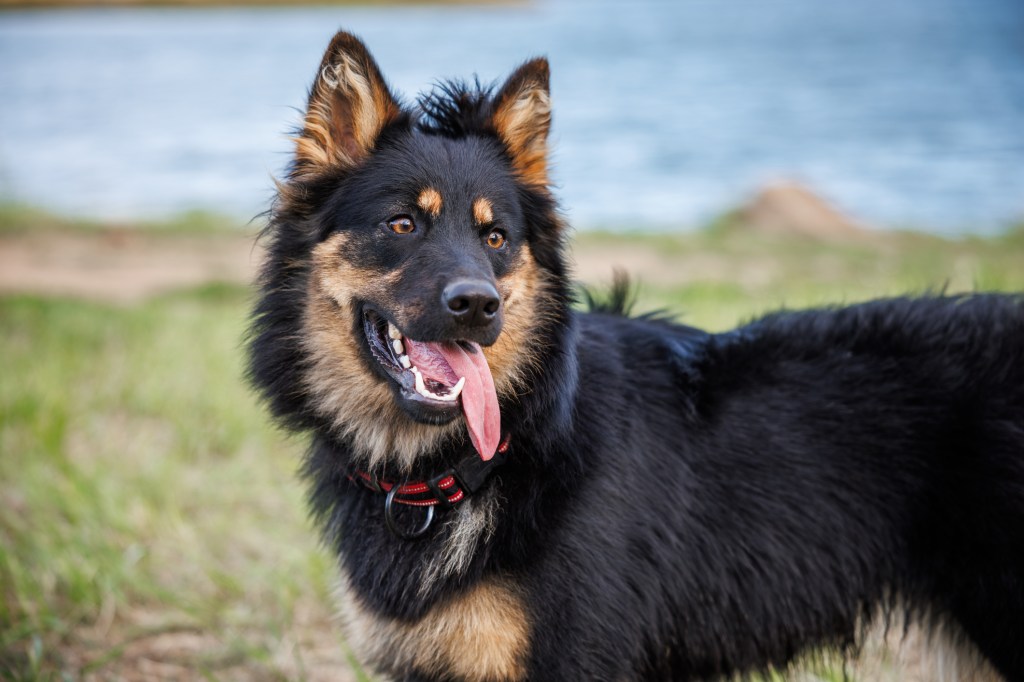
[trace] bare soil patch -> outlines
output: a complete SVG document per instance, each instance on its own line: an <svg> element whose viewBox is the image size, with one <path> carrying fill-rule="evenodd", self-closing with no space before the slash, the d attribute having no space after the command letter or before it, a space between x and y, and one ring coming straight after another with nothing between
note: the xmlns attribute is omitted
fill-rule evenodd
<svg viewBox="0 0 1024 682"><path fill-rule="evenodd" d="M252 284L265 251L253 235L244 233L188 234L147 233L144 229L107 229L94 231L45 230L0 234L0 293L22 293L131 304L162 294L212 283ZM739 257L701 250L665 253L649 243L585 239L573 243L570 255L574 276L585 283L610 282L615 269L624 271L647 285L677 285L695 281L730 282L746 287L759 287L779 275L780 263L769 256Z"/></svg>
<svg viewBox="0 0 1024 682"><path fill-rule="evenodd" d="M141 229L108 229L91 232L44 230L0 235L0 293L24 293L131 304L165 293L216 282L244 285L253 282L264 251L250 233L193 235L149 233ZM609 281L615 267L640 276L647 283L664 284L737 275L719 255L703 253L665 255L646 244L576 243L572 256L576 276L587 282ZM760 281L772 266L766 261L761 268L742 268L741 276Z"/></svg>
<svg viewBox="0 0 1024 682"><path fill-rule="evenodd" d="M141 682L158 679L171 680L215 679L233 681L307 680L311 682L354 682L357 678L346 656L337 624L328 617L320 604L311 609L307 606L299 609L286 632L271 637L268 633L231 631L218 633L186 623L167 622L165 614L138 610L114 619L114 623L100 624L75 629L63 650L65 669L78 670L84 681L119 680L125 682ZM267 645L271 657L254 657L251 651L265 647L247 648L246 643Z"/></svg>
<svg viewBox="0 0 1024 682"><path fill-rule="evenodd" d="M143 230L109 229L95 232L45 231L12 233L0 236L0 292L66 296L95 300L130 303L168 292L203 285L211 282L246 283L252 281L262 254L251 235L237 234L188 235L148 233Z"/></svg>

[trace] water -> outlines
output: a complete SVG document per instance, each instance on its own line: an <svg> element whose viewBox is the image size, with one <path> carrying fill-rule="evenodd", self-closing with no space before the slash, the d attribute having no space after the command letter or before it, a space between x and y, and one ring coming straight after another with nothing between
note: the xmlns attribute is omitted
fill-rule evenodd
<svg viewBox="0 0 1024 682"><path fill-rule="evenodd" d="M803 181L854 215L881 226L919 227L942 233L993 232L1024 216L1024 4L1016 0L790 0L590 1L553 0L513 7L62 10L0 13L0 196L71 213L106 218L157 217L197 207L249 218L266 207L290 147L284 135L294 125L321 54L333 32L342 25L364 37L393 86L409 95L428 87L439 77L480 75L485 81L498 79L527 57L545 53L552 62L554 176L570 219L580 227L671 227L699 225L749 195L767 181L786 177Z"/></svg>

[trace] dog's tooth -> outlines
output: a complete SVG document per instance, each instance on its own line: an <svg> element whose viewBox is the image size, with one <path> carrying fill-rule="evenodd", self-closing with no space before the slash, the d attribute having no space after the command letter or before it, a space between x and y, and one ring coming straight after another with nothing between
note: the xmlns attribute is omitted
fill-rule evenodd
<svg viewBox="0 0 1024 682"><path fill-rule="evenodd" d="M395 325L389 321L388 324L388 334L391 339L400 341L402 337L401 333Z"/></svg>
<svg viewBox="0 0 1024 682"><path fill-rule="evenodd" d="M394 351L398 356L404 354L404 347L400 338L398 339L392 339L392 347Z"/></svg>
<svg viewBox="0 0 1024 682"><path fill-rule="evenodd" d="M415 378L415 387L416 391L422 395L429 397L429 391L426 389L422 374L416 367L411 368Z"/></svg>
<svg viewBox="0 0 1024 682"><path fill-rule="evenodd" d="M437 401L452 402L457 399L465 383L464 377L457 383L452 392L444 395L440 395L433 392L426 388L423 377L419 369L415 367L410 367L415 379L415 389L420 395Z"/></svg>
<svg viewBox="0 0 1024 682"><path fill-rule="evenodd" d="M453 401L458 398L462 391L465 385L466 381L465 377L461 377L451 391L446 397L446 399Z"/></svg>
<svg viewBox="0 0 1024 682"><path fill-rule="evenodd" d="M407 355L401 354L398 359L403 368L407 370L412 367L411 361Z"/></svg>
<svg viewBox="0 0 1024 682"><path fill-rule="evenodd" d="M431 392L431 397L444 402L453 402L457 400L466 382L463 376L450 391L444 394L435 394Z"/></svg>
<svg viewBox="0 0 1024 682"><path fill-rule="evenodd" d="M408 367L415 377L415 388L416 392L423 396L434 400L446 402L453 402L458 399L465 385L466 381L464 377L460 378L454 387L448 392L444 394L438 394L433 392L427 388L422 374L418 368L414 366ZM400 361L404 365L408 360L408 356L400 356Z"/></svg>

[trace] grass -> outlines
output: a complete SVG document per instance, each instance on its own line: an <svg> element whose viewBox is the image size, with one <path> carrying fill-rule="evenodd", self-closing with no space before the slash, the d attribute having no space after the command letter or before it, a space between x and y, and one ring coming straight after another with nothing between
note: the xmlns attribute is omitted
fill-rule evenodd
<svg viewBox="0 0 1024 682"><path fill-rule="evenodd" d="M297 661L283 660L300 620L315 620L327 627L331 563L316 547L294 476L298 446L270 428L241 379L240 343L246 308L244 292L220 290L167 297L133 309L24 297L0 299L0 346L5 369L0 391L0 578L0 671L16 679L51 679L61 672L101 669L125 653L126 645L167 644L165 634L196 633L192 646L163 660L164 664L212 674L240 660L269 677L293 677Z"/></svg>
<svg viewBox="0 0 1024 682"><path fill-rule="evenodd" d="M1024 291L1024 227L1017 227L998 237L988 239L970 238L951 240L913 232L876 234L855 242L817 242L784 235L751 234L740 231L702 231L679 234L636 234L580 233L575 246L580 259L594 253L611 260L630 261L626 253L637 251L653 254L631 275L640 287L639 309L663 308L680 314L682 321L712 330L724 330L752 317L781 307L794 308L851 303L881 296L985 290Z"/></svg>
<svg viewBox="0 0 1024 682"><path fill-rule="evenodd" d="M129 306L21 296L0 297L0 677L17 680L201 677L208 679L335 679L338 669L351 670L351 657L330 619L332 560L318 547L294 472L302 445L273 429L243 380L242 346L250 295L241 287L218 283ZM797 306L909 291L982 288L1024 290L1024 242L1019 231L997 239L953 242L909 233L846 247L716 232L680 236L584 234L577 239L580 258L638 249L654 253L680 272L649 273L637 308L683 310L688 323L719 329L781 304ZM88 229L34 211L0 209L0 231ZM200 234L195 219L185 218L167 231ZM358 670L349 679L365 679Z"/></svg>
<svg viewBox="0 0 1024 682"><path fill-rule="evenodd" d="M160 221L137 221L117 223L61 216L34 206L9 202L0 202L0 237L21 235L31 232L70 232L82 234L99 233L121 230L143 230L148 234L172 236L201 236L235 234L240 228L236 219L201 210L188 211Z"/></svg>

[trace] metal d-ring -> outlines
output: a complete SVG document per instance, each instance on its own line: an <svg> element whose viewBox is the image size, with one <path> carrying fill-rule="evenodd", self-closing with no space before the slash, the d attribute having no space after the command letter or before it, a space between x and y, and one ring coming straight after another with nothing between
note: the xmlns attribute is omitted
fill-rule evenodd
<svg viewBox="0 0 1024 682"><path fill-rule="evenodd" d="M432 523L434 516L434 506L427 506L427 514L425 519L421 526L410 534L400 529L393 516L393 504L395 496L400 486L396 483L386 495L384 507L385 515L385 520L387 527L392 534L401 539L412 540L422 537L429 529Z"/></svg>

